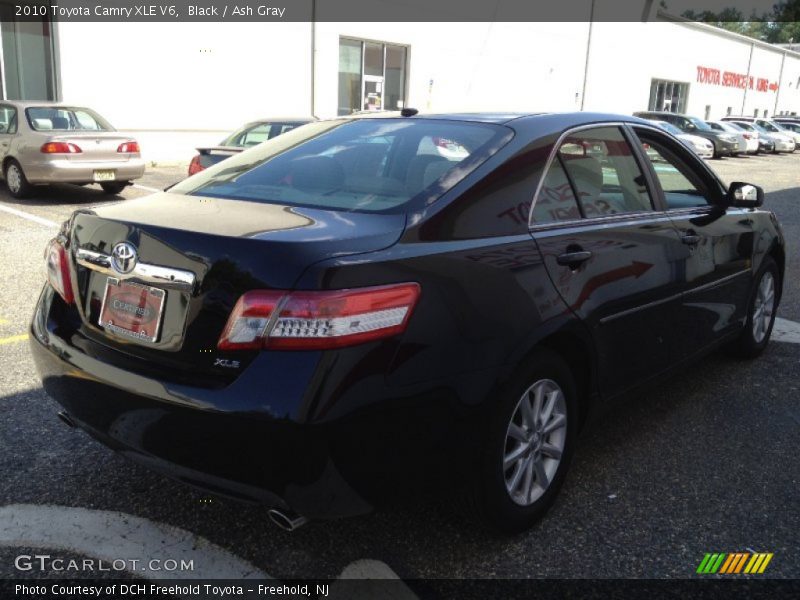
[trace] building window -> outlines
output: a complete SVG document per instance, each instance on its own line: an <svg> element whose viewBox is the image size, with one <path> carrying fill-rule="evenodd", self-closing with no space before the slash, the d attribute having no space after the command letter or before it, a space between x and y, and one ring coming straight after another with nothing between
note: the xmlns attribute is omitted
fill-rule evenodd
<svg viewBox="0 0 800 600"><path fill-rule="evenodd" d="M405 106L407 61L408 47L369 41L341 38L339 49L339 69L338 114L345 115L364 110L397 110Z"/></svg>
<svg viewBox="0 0 800 600"><path fill-rule="evenodd" d="M688 94L689 84L687 83L653 79L651 83L650 97L648 110L657 111L667 111L677 113L685 113Z"/></svg>
<svg viewBox="0 0 800 600"><path fill-rule="evenodd" d="M711 109L711 105L706 105L705 108L705 113L704 120L706 120L706 121L710 119Z"/></svg>
<svg viewBox="0 0 800 600"><path fill-rule="evenodd" d="M11 4L0 3L0 45L2 49L2 64L0 64L0 81L2 98L9 100L55 100L57 95L54 68L54 43L50 24L47 20L17 21L14 8Z"/></svg>
<svg viewBox="0 0 800 600"><path fill-rule="evenodd" d="M763 118L768 118L768 111L769 110L765 109L763 111Z"/></svg>
<svg viewBox="0 0 800 600"><path fill-rule="evenodd" d="M727 107L726 114L726 116L731 116L732 114L732 107Z"/></svg>
<svg viewBox="0 0 800 600"><path fill-rule="evenodd" d="M758 109L754 109L754 111L753 115L756 119L758 116L758 111L759 113Z"/></svg>

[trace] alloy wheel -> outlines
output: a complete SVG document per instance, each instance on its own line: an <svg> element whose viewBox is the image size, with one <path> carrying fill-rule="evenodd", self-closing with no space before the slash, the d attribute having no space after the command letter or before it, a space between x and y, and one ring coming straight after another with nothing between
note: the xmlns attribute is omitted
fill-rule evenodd
<svg viewBox="0 0 800 600"><path fill-rule="evenodd" d="M19 169L15 164L11 164L8 168L6 173L6 177L7 185L10 191L14 194L18 193L21 187L21 173Z"/></svg>
<svg viewBox="0 0 800 600"><path fill-rule="evenodd" d="M503 462L503 468L506 490L513 501L520 506L528 506L534 503L545 493L555 476L563 455L567 436L567 406L564 392L554 380L543 379L537 381L524 392L513 413L507 429Z"/></svg>
<svg viewBox="0 0 800 600"><path fill-rule="evenodd" d="M757 290L754 303L752 320L753 336L756 343L761 343L765 338L768 332L773 316L775 308L775 285L774 278L771 272L767 271L762 277Z"/></svg>

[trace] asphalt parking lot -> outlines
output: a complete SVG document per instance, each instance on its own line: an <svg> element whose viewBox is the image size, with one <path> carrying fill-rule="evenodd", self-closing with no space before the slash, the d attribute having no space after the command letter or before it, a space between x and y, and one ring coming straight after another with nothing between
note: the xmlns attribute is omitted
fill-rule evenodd
<svg viewBox="0 0 800 600"><path fill-rule="evenodd" d="M51 570L20 572L14 564L17 556L37 548L58 556L158 556L195 559L193 576L214 577L259 573L278 578L336 578L344 571L412 578L691 578L706 552L774 552L766 577L800 578L800 505L798 501L800 424L800 336L791 333L800 319L800 264L795 255L800 231L800 152L790 155L729 158L708 163L727 181L742 180L762 185L767 192L766 206L781 218L789 248L785 291L780 311L782 336L755 362L741 362L717 354L704 359L663 386L609 412L584 435L559 499L544 520L530 532L516 537L499 537L474 528L439 498L407 500L365 517L309 524L291 534L270 523L264 509L210 497L129 462L56 419L57 405L43 393L29 355L25 331L44 278L42 251L60 223L75 209L143 196L184 176L183 168L151 169L138 184L112 200L96 189L56 186L27 201L13 200L0 182L0 465L0 578L59 576Z"/></svg>

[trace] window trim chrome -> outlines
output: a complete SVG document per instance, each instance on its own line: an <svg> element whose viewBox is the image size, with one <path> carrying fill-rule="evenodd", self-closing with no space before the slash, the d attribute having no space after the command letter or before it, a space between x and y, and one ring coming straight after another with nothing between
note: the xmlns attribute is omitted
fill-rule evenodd
<svg viewBox="0 0 800 600"><path fill-rule="evenodd" d="M196 277L193 272L174 268L137 262L131 272L124 274L119 272L113 268L110 255L81 248L78 248L75 253L76 261L79 265L121 280L132 280L165 288L189 292L193 291Z"/></svg>

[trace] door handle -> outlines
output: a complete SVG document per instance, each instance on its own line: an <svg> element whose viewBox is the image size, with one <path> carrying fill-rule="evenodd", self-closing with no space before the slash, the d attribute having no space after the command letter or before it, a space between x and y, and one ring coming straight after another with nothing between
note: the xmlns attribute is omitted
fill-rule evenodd
<svg viewBox="0 0 800 600"><path fill-rule="evenodd" d="M570 251L557 256L556 260L559 265L563 266L567 266L573 269L575 269L583 263L592 257L592 251L577 250L575 251Z"/></svg>
<svg viewBox="0 0 800 600"><path fill-rule="evenodd" d="M700 236L694 233L687 233L682 236L681 240L685 245L695 246L699 244L701 240Z"/></svg>

